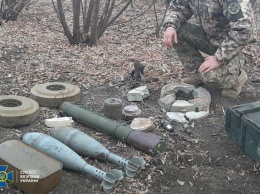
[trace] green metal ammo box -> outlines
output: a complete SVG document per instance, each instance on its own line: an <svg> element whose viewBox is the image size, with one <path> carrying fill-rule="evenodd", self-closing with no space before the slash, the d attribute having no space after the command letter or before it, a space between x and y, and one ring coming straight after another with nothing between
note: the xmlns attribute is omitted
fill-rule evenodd
<svg viewBox="0 0 260 194"><path fill-rule="evenodd" d="M232 139L239 144L239 145L245 152L250 157L256 161L260 163L260 100L259 102L255 102L236 106L231 107L227 109L226 114L226 120L225 129L228 136Z"/></svg>

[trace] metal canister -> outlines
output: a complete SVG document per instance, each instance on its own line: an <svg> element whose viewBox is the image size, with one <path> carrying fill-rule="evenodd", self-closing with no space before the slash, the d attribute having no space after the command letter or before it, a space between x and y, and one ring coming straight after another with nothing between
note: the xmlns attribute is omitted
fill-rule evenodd
<svg viewBox="0 0 260 194"><path fill-rule="evenodd" d="M135 118L139 117L141 114L141 110L137 107L139 106L133 105L128 105L130 106L125 106L123 110L122 111L124 118L124 119L128 121L129 120L133 120Z"/></svg>
<svg viewBox="0 0 260 194"><path fill-rule="evenodd" d="M185 131L188 135L192 134L192 128L189 124L185 123L187 124L183 124L185 125L183 126Z"/></svg>
<svg viewBox="0 0 260 194"><path fill-rule="evenodd" d="M163 128L169 132L174 132L174 129L172 125L167 121L163 121L162 124Z"/></svg>
<svg viewBox="0 0 260 194"><path fill-rule="evenodd" d="M121 120L122 118L122 100L118 98L109 98L104 101L104 116L105 116L109 118L116 120Z"/></svg>

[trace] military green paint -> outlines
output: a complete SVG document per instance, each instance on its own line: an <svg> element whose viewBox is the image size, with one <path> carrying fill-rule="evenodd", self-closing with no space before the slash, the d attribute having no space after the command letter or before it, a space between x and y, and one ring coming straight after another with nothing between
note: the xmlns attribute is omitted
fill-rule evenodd
<svg viewBox="0 0 260 194"><path fill-rule="evenodd" d="M60 110L64 112L67 115L71 115L72 118L91 127L95 129L101 130L107 133L108 135L115 136L121 140L125 140L128 136L131 130L130 128L117 123L113 120L101 116L85 109L79 107L67 102L65 102L60 106ZM116 132L118 129L123 131L121 132Z"/></svg>
<svg viewBox="0 0 260 194"><path fill-rule="evenodd" d="M140 132L132 129L128 126L123 125L112 120L96 114L92 112L67 102L65 102L60 106L60 110L66 115L70 116L74 119L91 127L95 129L100 130L123 141L140 150L151 154L155 154L159 151L162 151L165 147L165 141L162 137L149 133Z"/></svg>
<svg viewBox="0 0 260 194"><path fill-rule="evenodd" d="M105 116L112 119L117 120L121 120L123 116L122 113L122 108L123 104L121 99L115 98L109 98L104 101L104 116Z"/></svg>
<svg viewBox="0 0 260 194"><path fill-rule="evenodd" d="M254 103L250 103L232 107L228 108L226 114L226 120L225 129L229 137L239 144L239 146L244 150L247 155L253 159L258 162L260 162L260 118L260 102L252 102Z"/></svg>

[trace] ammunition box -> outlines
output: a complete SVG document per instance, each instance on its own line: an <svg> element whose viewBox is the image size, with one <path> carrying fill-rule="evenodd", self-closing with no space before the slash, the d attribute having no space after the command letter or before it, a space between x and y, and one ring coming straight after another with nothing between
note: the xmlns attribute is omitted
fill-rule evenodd
<svg viewBox="0 0 260 194"><path fill-rule="evenodd" d="M5 178L4 182L1 180L3 184L11 182L14 185L21 190L25 192L25 194L47 194L52 190L61 182L62 170L62 164L39 151L18 140L10 140L0 144L0 164L2 172Z"/></svg>
<svg viewBox="0 0 260 194"><path fill-rule="evenodd" d="M239 146L243 149L246 154L253 159L258 162L260 162L260 102L252 102L254 103L250 103L231 107L227 109L226 114L226 120L225 129L228 136L236 142L237 142Z"/></svg>

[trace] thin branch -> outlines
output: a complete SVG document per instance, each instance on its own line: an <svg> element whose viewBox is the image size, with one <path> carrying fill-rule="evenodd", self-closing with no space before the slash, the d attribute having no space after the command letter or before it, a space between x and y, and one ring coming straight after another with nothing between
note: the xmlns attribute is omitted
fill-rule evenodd
<svg viewBox="0 0 260 194"><path fill-rule="evenodd" d="M73 38L66 22L66 21L63 8L61 0L57 0L58 12L60 17L59 18L61 23L63 27L64 32L67 37L68 38L70 43L73 44L74 44Z"/></svg>
<svg viewBox="0 0 260 194"><path fill-rule="evenodd" d="M166 15L167 9L165 9L163 17L159 26L157 26L157 28L155 32L157 37L159 36L159 32L162 26Z"/></svg>
<svg viewBox="0 0 260 194"><path fill-rule="evenodd" d="M121 15L126 8L127 10L127 7L131 4L132 0L129 0L121 10L109 21L107 22L106 26L102 29L101 29L99 33L99 37L101 37L107 28Z"/></svg>
<svg viewBox="0 0 260 194"><path fill-rule="evenodd" d="M88 33L90 26L91 22L91 18L94 6L95 0L90 0L89 6L86 19L85 18L84 28L84 32L87 33Z"/></svg>
<svg viewBox="0 0 260 194"><path fill-rule="evenodd" d="M56 13L59 20L61 21L59 13L57 8L56 7L55 2L54 4L54 0L52 0L53 7L55 12Z"/></svg>
<svg viewBox="0 0 260 194"><path fill-rule="evenodd" d="M155 0L153 0L153 5L154 11L156 22L156 29L160 28L159 27L157 13L155 4ZM156 35L158 38L159 36L159 31L155 31L157 32Z"/></svg>
<svg viewBox="0 0 260 194"><path fill-rule="evenodd" d="M14 8L19 2L20 1L15 2L14 0L9 1L7 0L4 1L2 0L3 7L3 11L1 15L1 16L4 20L9 21L10 19L10 18L15 11L15 8ZM6 4L7 8L7 9L4 8Z"/></svg>
<svg viewBox="0 0 260 194"><path fill-rule="evenodd" d="M138 15L135 17L129 20L124 22L114 23L109 26L113 26L121 24L125 24L133 21L142 16L144 16L144 14L150 10L153 4L153 2L150 6L149 4L149 7L143 12L139 15Z"/></svg>
<svg viewBox="0 0 260 194"><path fill-rule="evenodd" d="M11 16L10 19L11 21L15 21L17 18L19 14L25 6L28 0L23 0L19 1L19 3L17 7L12 11L14 11Z"/></svg>
<svg viewBox="0 0 260 194"><path fill-rule="evenodd" d="M132 0L129 0L124 7L120 10L116 16L113 17L115 18L112 18L110 22L108 22L107 26L110 26L123 12L127 7L131 4Z"/></svg>
<svg viewBox="0 0 260 194"><path fill-rule="evenodd" d="M110 10L109 11L109 7L111 0L106 0L106 2L103 10L103 14L102 14L98 25L98 29L102 29L102 27L103 27L107 17L109 16L107 16Z"/></svg>
<svg viewBox="0 0 260 194"><path fill-rule="evenodd" d="M110 6L110 7L107 8L107 13L102 23L100 23L98 27L99 27L98 37L101 37L105 30L106 30L108 22L112 14L115 4L115 0L113 0Z"/></svg>

